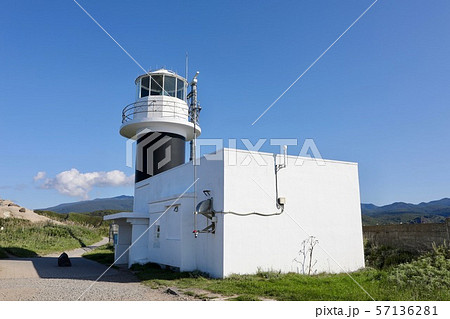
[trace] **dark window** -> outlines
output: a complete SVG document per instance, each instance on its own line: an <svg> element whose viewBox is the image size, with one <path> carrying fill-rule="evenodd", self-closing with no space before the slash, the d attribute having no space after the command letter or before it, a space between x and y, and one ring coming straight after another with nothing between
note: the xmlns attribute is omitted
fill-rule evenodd
<svg viewBox="0 0 450 319"><path fill-rule="evenodd" d="M164 95L175 97L175 88L176 80L174 77L168 76L164 76Z"/></svg>
<svg viewBox="0 0 450 319"><path fill-rule="evenodd" d="M153 75L151 78L151 95L162 95L163 89L163 76L161 75Z"/></svg>
<svg viewBox="0 0 450 319"><path fill-rule="evenodd" d="M183 81L179 79L177 79L177 98L184 100L184 81Z"/></svg>
<svg viewBox="0 0 450 319"><path fill-rule="evenodd" d="M144 77L142 78L141 79L141 84L140 97L145 97L149 95L149 77Z"/></svg>

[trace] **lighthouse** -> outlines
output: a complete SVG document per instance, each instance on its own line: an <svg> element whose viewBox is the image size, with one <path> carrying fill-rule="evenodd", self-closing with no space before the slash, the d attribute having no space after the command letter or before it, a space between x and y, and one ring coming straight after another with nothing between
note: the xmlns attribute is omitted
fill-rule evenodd
<svg viewBox="0 0 450 319"><path fill-rule="evenodd" d="M195 76L190 84L192 93L187 94L189 84L186 79L171 71L164 69L160 69L138 76L135 81L136 89L136 100L124 108L122 112L122 124L120 128L120 134L129 139L137 140L136 151L136 163L135 182L137 183L160 173L185 163L185 144L202 134L198 122L198 116L199 108L197 104L197 80ZM191 101L188 106L188 99Z"/></svg>
<svg viewBox="0 0 450 319"><path fill-rule="evenodd" d="M169 70L159 69L136 77L136 100L124 108L121 115L120 135L136 141L136 167L133 211L104 216L105 220L113 220L118 227L118 235L114 245L115 264L127 265L153 263L165 268L182 271L202 271L213 277L221 278L234 274L248 274L263 270L305 273L304 264L314 268L306 272L348 272L364 267L364 257L357 163L332 160L320 160L320 166L314 158L289 155L286 148L283 155L242 149L218 147L214 153L197 156L196 139L202 133L198 121L200 109L197 99L197 75L190 81ZM306 263L298 253L309 241L318 242L319 248L304 255L311 260ZM190 142L190 160L186 161L186 142Z"/></svg>

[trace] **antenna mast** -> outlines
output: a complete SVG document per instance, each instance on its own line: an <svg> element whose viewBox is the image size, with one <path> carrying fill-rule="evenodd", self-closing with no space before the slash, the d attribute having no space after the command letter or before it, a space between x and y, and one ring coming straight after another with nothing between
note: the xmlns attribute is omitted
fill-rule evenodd
<svg viewBox="0 0 450 319"><path fill-rule="evenodd" d="M186 50L185 57L185 78L187 81L188 77L188 63L189 65L188 57L188 53ZM185 94L184 98L186 99L187 95L187 87L184 91L184 96Z"/></svg>
<svg viewBox="0 0 450 319"><path fill-rule="evenodd" d="M197 97L197 78L199 74L198 70L190 84L191 87L191 91L188 96L191 102L190 105L190 113L191 121L194 125L193 130L194 128L194 137L190 143L190 160L193 164L194 180L195 182L197 179L197 169L196 144L196 137L197 139L196 127L198 123L198 116L200 112L201 108L198 102ZM196 205L197 207L197 183L194 183L194 235L196 239L198 235L197 218Z"/></svg>

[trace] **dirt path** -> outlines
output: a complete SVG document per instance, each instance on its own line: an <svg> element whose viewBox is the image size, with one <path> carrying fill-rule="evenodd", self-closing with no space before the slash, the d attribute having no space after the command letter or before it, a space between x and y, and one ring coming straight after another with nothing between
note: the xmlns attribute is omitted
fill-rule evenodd
<svg viewBox="0 0 450 319"><path fill-rule="evenodd" d="M151 289L141 284L131 272L121 269L111 269L96 283L97 278L108 268L96 262L80 257L83 253L106 243L104 238L103 240L91 246L77 249L67 252L71 259L72 267L57 267L57 260L58 254L53 254L38 258L22 258L0 259L0 300L77 300L83 294L81 300L188 300L193 298L185 296L176 296L165 293L163 289Z"/></svg>
<svg viewBox="0 0 450 319"><path fill-rule="evenodd" d="M104 238L100 241L92 245L72 250L66 252L70 258L79 257L80 257L85 253L93 250L99 247L100 246L105 245L109 242L107 237L102 237ZM61 253L53 253L51 254L46 255L43 257L59 257Z"/></svg>

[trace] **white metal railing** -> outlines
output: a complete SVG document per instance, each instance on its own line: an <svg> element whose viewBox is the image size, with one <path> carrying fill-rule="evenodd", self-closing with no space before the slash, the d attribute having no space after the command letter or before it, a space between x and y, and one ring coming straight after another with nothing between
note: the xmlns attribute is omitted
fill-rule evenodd
<svg viewBox="0 0 450 319"><path fill-rule="evenodd" d="M130 104L125 107L122 112L122 123L125 123L134 119L141 118L152 118L165 117L182 119L187 121L191 119L189 119L189 108L181 103L173 101L157 101L146 100L142 101L138 101Z"/></svg>

